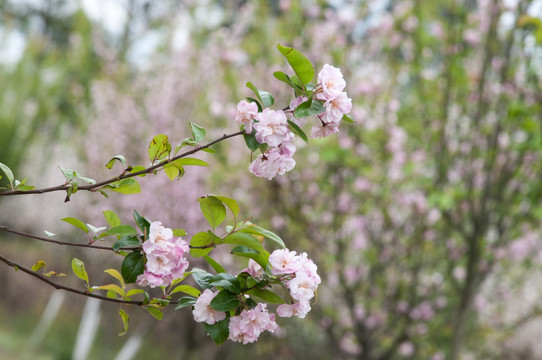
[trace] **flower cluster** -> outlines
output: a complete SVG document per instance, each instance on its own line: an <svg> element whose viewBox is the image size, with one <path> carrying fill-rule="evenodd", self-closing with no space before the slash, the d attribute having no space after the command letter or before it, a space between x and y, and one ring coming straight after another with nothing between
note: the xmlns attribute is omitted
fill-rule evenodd
<svg viewBox="0 0 542 360"><path fill-rule="evenodd" d="M209 289L205 289L200 295L194 305L193 313L195 321L200 322L204 322L210 325L212 325L219 321L226 319L226 313L222 311L218 311L213 309L210 304L213 299L218 293L218 291L213 292Z"/></svg>
<svg viewBox="0 0 542 360"><path fill-rule="evenodd" d="M290 294L295 301L293 304L286 304L280 305L277 309L277 315L281 317L287 317L296 316L302 319L311 310L309 301L313 298L318 286L322 281L317 273L317 266L308 258L306 252L296 256L296 251L290 251L286 249L275 250L270 256L269 261L274 275L291 275L294 277L284 283L289 290Z"/></svg>
<svg viewBox="0 0 542 360"><path fill-rule="evenodd" d="M173 280L182 277L189 265L188 261L183 255L189 251L189 245L181 238L174 238L172 230L162 226L161 222L156 221L151 223L148 238L143 244L142 248L145 253L147 261L145 267L144 273L138 276L136 281L138 285L154 287L159 286L166 286L172 283Z"/></svg>
<svg viewBox="0 0 542 360"><path fill-rule="evenodd" d="M248 310L244 310L237 316L230 318L229 327L229 339L238 342L245 344L257 341L260 334L264 331L274 332L279 327L276 323L274 314L269 314L266 307L266 304L260 303L255 308Z"/></svg>
<svg viewBox="0 0 542 360"><path fill-rule="evenodd" d="M286 111L266 108L259 113L257 103L244 100L240 101L237 106L237 114L235 121L243 125L247 135L255 132L255 138L258 143L267 145L248 168L256 176L272 179L277 174L281 175L293 169L296 163L293 158L296 148L294 144L295 136L290 130L287 114L292 114L291 121L300 128L307 122L304 118L297 118L294 114L297 107L310 99L305 96L299 96L291 101ZM311 137L316 138L326 137L339 131L339 126L344 115L349 113L352 107L352 101L344 91L346 84L340 69L326 64L318 75L318 83L314 88L311 101L319 102L324 110L316 115L322 124L311 129Z"/></svg>

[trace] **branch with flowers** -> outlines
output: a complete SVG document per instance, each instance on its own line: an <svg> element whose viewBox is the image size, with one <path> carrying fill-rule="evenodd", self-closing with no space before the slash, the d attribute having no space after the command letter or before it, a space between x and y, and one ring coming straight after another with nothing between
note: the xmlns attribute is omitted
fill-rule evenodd
<svg viewBox="0 0 542 360"><path fill-rule="evenodd" d="M53 271L45 272L46 264L42 259L29 268L0 255L0 261L58 289L117 303L143 306L154 318L163 318L162 308L174 304L176 309L191 307L195 321L202 322L210 337L219 345L228 339L245 344L256 341L263 331L276 331L278 326L268 305L273 304L279 317L306 317L321 281L316 266L307 254L289 250L281 237L274 233L240 217L240 207L234 199L218 195L206 195L199 198L200 208L211 229L193 234L189 242L183 239L187 234L185 230L167 228L159 221L153 221L133 210L133 217L137 228L125 223L113 211L103 211L108 227L96 227L74 217L61 219L85 233L89 243L77 243L50 239L56 234L45 232L48 238L31 234L0 225L0 230L35 240L60 245L113 251L123 258L119 271L112 268L104 270L117 281L103 285L92 285L83 260L72 258L72 273L84 282L84 291L51 281L51 276L66 276ZM17 180L9 167L0 162L0 168L9 182L9 186L0 190L0 196L39 194L66 190L66 202L78 191L98 192L107 197L109 191L127 194L141 192L137 178L162 171L172 180L183 178L186 166L210 166L205 161L190 156L202 151L214 152L213 145L241 134L252 154L259 153L249 166L249 171L257 176L271 179L295 168L296 137L309 141L303 129L311 117L317 121L309 133L315 139L338 133L341 122L354 122L350 116L351 100L344 91L346 84L339 69L326 64L318 75L316 84L311 83L315 75L314 66L298 50L278 44L277 48L286 59L295 74L275 72L274 76L292 89L294 97L286 108L273 111L274 99L272 95L248 82L247 86L255 95L239 102L235 121L241 125L240 131L225 135L205 144L206 129L190 122L192 134L173 149L166 134L155 135L148 147L150 167L129 165L123 155L117 155L107 162L106 167L111 170L117 161L123 169L120 174L107 180L99 181L83 176L77 170L60 168L66 180L64 184L43 188L28 186L25 179ZM248 259L248 265L240 271L231 273L209 255L219 246L230 246L230 255ZM214 273L190 266L188 257L205 259ZM128 314L121 308L119 312L124 325L122 336L128 330ZM115 239L111 246L96 246L95 241ZM223 226L228 210L234 219L229 225ZM161 288L161 295L153 296L146 289ZM184 283L190 277L198 287ZM186 146L192 149L181 152Z"/></svg>

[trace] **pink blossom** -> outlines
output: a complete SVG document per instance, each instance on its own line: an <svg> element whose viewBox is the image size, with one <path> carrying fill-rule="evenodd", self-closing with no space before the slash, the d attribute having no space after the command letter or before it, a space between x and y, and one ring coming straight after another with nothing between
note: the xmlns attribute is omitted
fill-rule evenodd
<svg viewBox="0 0 542 360"><path fill-rule="evenodd" d="M268 331L273 332L279 327L276 323L274 314L269 314L266 308L266 304L259 303L254 309L242 311L240 315L230 318L229 327L229 339L233 341L240 342L244 344L255 342L263 331Z"/></svg>
<svg viewBox="0 0 542 360"><path fill-rule="evenodd" d="M311 132L311 137L314 138L322 138L339 132L339 124L337 123L325 123L321 126L316 126L312 127Z"/></svg>
<svg viewBox="0 0 542 360"><path fill-rule="evenodd" d="M189 262L183 255L190 250L187 243L180 238L174 238L172 230L168 228L163 227L160 222L153 222L150 227L149 236L142 246L147 260L144 273L138 276L136 283L141 286L148 286L152 287L169 285L173 280L181 277L189 266Z"/></svg>
<svg viewBox="0 0 542 360"><path fill-rule="evenodd" d="M320 72L319 72L317 80L322 87L322 94L325 100L329 100L333 99L342 93L346 85L342 75L341 70L330 65L325 64Z"/></svg>
<svg viewBox="0 0 542 360"><path fill-rule="evenodd" d="M350 112L352 108L352 99L349 98L345 92L344 92L333 98L325 101L324 106L326 107L327 121L333 123L339 123L344 115Z"/></svg>
<svg viewBox="0 0 542 360"><path fill-rule="evenodd" d="M200 322L204 322L210 325L212 325L219 321L224 320L226 316L225 312L214 310L209 304L219 291L214 292L209 289L205 289L200 295L194 305L193 313L195 321Z"/></svg>
<svg viewBox="0 0 542 360"><path fill-rule="evenodd" d="M277 111L267 108L257 115L257 119L259 122L253 125L256 132L256 140L261 143L266 143L270 146L275 147L281 144L288 135L289 132L287 120L285 113L281 110L277 110Z"/></svg>
<svg viewBox="0 0 542 360"><path fill-rule="evenodd" d="M274 148L264 154L259 155L251 164L249 167L250 172L259 177L263 177L270 180L278 174L282 175L291 170L295 167L295 160L290 156L281 154L281 149L277 148Z"/></svg>
<svg viewBox="0 0 542 360"><path fill-rule="evenodd" d="M308 300L303 300L290 304L283 304L277 307L277 315L280 317L287 317L296 316L300 318L304 318L311 309L310 304Z"/></svg>
<svg viewBox="0 0 542 360"><path fill-rule="evenodd" d="M237 106L237 113L235 121L239 123L244 124L244 128L245 132L249 134L252 133L253 119L257 117L258 112L258 108L256 103L252 102L248 102L245 100L241 100Z"/></svg>
<svg viewBox="0 0 542 360"><path fill-rule="evenodd" d="M275 275L280 274L290 274L295 272L301 269L302 264L299 257L297 256L295 251L290 251L287 249L279 249L274 251L269 257L269 264L271 265L273 274Z"/></svg>
<svg viewBox="0 0 542 360"><path fill-rule="evenodd" d="M400 344L398 349L398 353L403 356L409 356L413 355L415 350L414 345L410 342L407 341Z"/></svg>

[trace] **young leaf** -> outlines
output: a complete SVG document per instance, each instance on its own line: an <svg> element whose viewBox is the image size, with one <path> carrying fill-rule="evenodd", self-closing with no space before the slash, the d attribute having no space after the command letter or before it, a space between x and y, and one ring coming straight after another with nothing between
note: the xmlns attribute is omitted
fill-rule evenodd
<svg viewBox="0 0 542 360"><path fill-rule="evenodd" d="M273 73L274 77L280 81L281 81L291 86L291 87L295 88L295 86L288 75L283 72L279 71L277 71Z"/></svg>
<svg viewBox="0 0 542 360"><path fill-rule="evenodd" d="M144 290L140 289L132 289L127 292L126 297L130 297L138 294L144 294L145 292Z"/></svg>
<svg viewBox="0 0 542 360"><path fill-rule="evenodd" d="M179 299L176 308L175 306L175 310L177 310L185 307L190 306L196 303L197 299L193 297L183 297Z"/></svg>
<svg viewBox="0 0 542 360"><path fill-rule="evenodd" d="M229 311L237 308L240 304L236 294L233 293L228 290L224 289L219 292L213 299L210 304L211 308L218 311Z"/></svg>
<svg viewBox="0 0 542 360"><path fill-rule="evenodd" d="M322 102L317 100L312 100L310 97L308 100L302 103L298 106L294 112L294 116L297 118L300 118L320 114L326 110Z"/></svg>
<svg viewBox="0 0 542 360"><path fill-rule="evenodd" d="M145 217L141 215L135 210L133 212L133 216L136 223L141 231L148 237L150 232L150 229L151 221L149 220Z"/></svg>
<svg viewBox="0 0 542 360"><path fill-rule="evenodd" d="M87 283L87 287L89 284L89 280L88 275L85 269L84 262L76 258L72 258L72 269L75 275L79 278L83 280Z"/></svg>
<svg viewBox="0 0 542 360"><path fill-rule="evenodd" d="M107 169L112 169L113 165L114 165L115 161L119 161L121 164L124 170L126 166L126 161L123 155L117 155L115 156L109 160L109 162L105 165Z"/></svg>
<svg viewBox="0 0 542 360"><path fill-rule="evenodd" d="M179 176L180 172L179 169L174 166L171 164L166 164L164 167L164 172L172 182L174 180Z"/></svg>
<svg viewBox="0 0 542 360"><path fill-rule="evenodd" d="M172 295L178 292L182 292L192 296L197 297L201 294L201 291L191 286L182 284L176 287L170 294L171 295Z"/></svg>
<svg viewBox="0 0 542 360"><path fill-rule="evenodd" d="M44 232L48 237L52 237L58 235L56 234L55 234L46 230L44 230Z"/></svg>
<svg viewBox="0 0 542 360"><path fill-rule="evenodd" d="M279 236L274 233L270 231L253 224L250 224L238 231L245 233L253 234L263 236L273 241L279 245L280 247L284 248L286 247L284 242Z"/></svg>
<svg viewBox="0 0 542 360"><path fill-rule="evenodd" d="M171 165L178 167L179 166L195 165L196 166L208 166L210 165L206 162L200 159L195 158L191 158L185 157L187 158L181 158L171 162Z"/></svg>
<svg viewBox="0 0 542 360"><path fill-rule="evenodd" d="M237 217L239 213L239 207L237 203L234 199L223 196L215 195L209 195L223 202L231 211L235 217Z"/></svg>
<svg viewBox="0 0 542 360"><path fill-rule="evenodd" d="M10 168L6 165L0 162L0 168L4 173L8 179L8 181L12 184L14 180L14 176L13 173Z"/></svg>
<svg viewBox="0 0 542 360"><path fill-rule="evenodd" d="M171 146L168 139L167 135L162 134L156 135L150 143L148 153L150 161L153 163L157 160L161 160L165 158L170 154L171 150Z"/></svg>
<svg viewBox="0 0 542 360"><path fill-rule="evenodd" d="M190 125L193 137L196 142L199 142L204 139L204 138L206 134L206 130L198 125L191 122L190 121Z"/></svg>
<svg viewBox="0 0 542 360"><path fill-rule="evenodd" d="M95 234L98 232L99 232L106 229L108 227L96 227L90 224L86 224L89 229Z"/></svg>
<svg viewBox="0 0 542 360"><path fill-rule="evenodd" d="M68 182L72 181L75 177L76 175L74 170L70 169L66 169L60 166L58 166L61 171Z"/></svg>
<svg viewBox="0 0 542 360"><path fill-rule="evenodd" d="M122 276L117 270L113 269L107 269L103 271L107 273L110 275L118 280L119 280L120 283L123 289L125 289L125 284L124 280Z"/></svg>
<svg viewBox="0 0 542 360"><path fill-rule="evenodd" d="M42 268L44 268L46 267L46 263L42 260L40 260L35 264L33 265L31 269L32 271L36 271Z"/></svg>
<svg viewBox="0 0 542 360"><path fill-rule="evenodd" d="M61 219L61 220L66 222L82 230L86 233L90 232L89 231L88 227L80 220L76 218L72 217L68 217Z"/></svg>
<svg viewBox="0 0 542 360"><path fill-rule="evenodd" d="M309 142L308 141L307 135L304 132L298 125L293 122L289 120L287 120L289 125L293 129L295 133L301 137L305 142Z"/></svg>
<svg viewBox="0 0 542 360"><path fill-rule="evenodd" d="M180 228L178 229L173 229L173 236L177 237L181 237L186 235L187 233L184 229L180 229Z"/></svg>
<svg viewBox="0 0 542 360"><path fill-rule="evenodd" d="M265 107L269 107L273 105L274 103L274 99L272 95L268 92L261 90L257 89L251 82L247 82L246 85L248 88L252 90L257 97L262 103Z"/></svg>
<svg viewBox="0 0 542 360"><path fill-rule="evenodd" d="M118 336L122 336L126 334L128 330L129 324L129 317L125 311L121 309L119 309L119 314L122 320L123 324L123 330L122 332L118 334Z"/></svg>
<svg viewBox="0 0 542 360"><path fill-rule="evenodd" d="M113 227L120 225L121 225L121 222L119 217L116 213L112 211L106 210L107 211L103 211L103 214L105 219L110 226Z"/></svg>
<svg viewBox="0 0 542 360"><path fill-rule="evenodd" d="M226 214L226 209L222 202L216 198L211 196L200 198L198 200L200 203L200 207L203 214L209 223L213 230L221 224L225 218Z"/></svg>
<svg viewBox="0 0 542 360"><path fill-rule="evenodd" d="M304 84L307 84L311 82L314 76L315 72L314 68L312 64L302 53L295 49L291 47L282 46L281 44L277 44L277 49L283 54L301 82Z"/></svg>
<svg viewBox="0 0 542 360"><path fill-rule="evenodd" d="M154 306L146 306L145 308L149 313L150 315L159 320L161 320L163 317L163 313L161 309Z"/></svg>
<svg viewBox="0 0 542 360"><path fill-rule="evenodd" d="M114 292L114 293L120 295L123 299L126 295L126 294L124 290L120 287L118 285L112 284L107 284L109 285L96 286L91 289L96 290L106 290ZM117 295L113 296L116 297L116 296Z"/></svg>
<svg viewBox="0 0 542 360"><path fill-rule="evenodd" d="M119 225L109 229L100 235L100 238L108 236L114 235L122 237L125 236L135 235L138 233L137 232L132 226L128 225Z"/></svg>
<svg viewBox="0 0 542 360"><path fill-rule="evenodd" d="M124 194L130 194L141 193L141 189L139 184L135 179L131 178L128 178L106 185L106 188L110 189L112 191L118 192Z"/></svg>
<svg viewBox="0 0 542 360"><path fill-rule="evenodd" d="M217 242L221 240L220 238L211 232L199 232L193 236L190 242L190 252L191 256L196 257L201 257L208 254L211 250L212 251Z"/></svg>
<svg viewBox="0 0 542 360"><path fill-rule="evenodd" d="M254 288L247 291L246 290L246 294L256 296L270 303L283 304L284 300L278 295L271 291L266 289L256 288Z"/></svg>
<svg viewBox="0 0 542 360"><path fill-rule="evenodd" d="M117 252L120 248L129 247L135 247L140 245L140 242L137 236L131 235L133 236L124 236L122 237L117 241L113 244L113 251Z"/></svg>
<svg viewBox="0 0 542 360"><path fill-rule="evenodd" d="M216 324L210 325L204 322L204 327L209 335L218 346L223 343L228 339L229 335L229 323L230 317L225 317L227 318L223 320L215 323Z"/></svg>
<svg viewBox="0 0 542 360"><path fill-rule="evenodd" d="M122 263L121 268L121 273L126 283L134 283L136 280L138 275L142 274L144 272L145 260L144 256L141 254L136 252L132 252L126 256Z"/></svg>
<svg viewBox="0 0 542 360"><path fill-rule="evenodd" d="M354 119L348 114L344 114L342 118L342 122L343 121L347 123L355 123Z"/></svg>

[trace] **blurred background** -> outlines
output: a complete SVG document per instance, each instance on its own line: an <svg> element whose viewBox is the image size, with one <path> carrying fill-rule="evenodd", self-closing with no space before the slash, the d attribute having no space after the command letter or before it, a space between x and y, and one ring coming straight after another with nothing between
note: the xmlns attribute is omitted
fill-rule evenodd
<svg viewBox="0 0 542 360"><path fill-rule="evenodd" d="M189 120L208 128L208 140L239 129L234 120L237 102L251 93L243 86L247 80L275 95L277 107L285 107L292 95L271 73L288 68L275 47L278 42L298 48L320 69L326 62L342 69L353 104L354 125L344 124L339 135L298 145L295 170L271 181L252 176L248 171L250 156L241 138L220 144L217 154L205 156L211 168L189 168L182 180L170 182L165 175L141 179L143 194L102 197L97 194L75 194L67 204L62 193L0 199L0 224L41 236L44 230L59 234L58 239L85 242L84 236L59 219L74 215L96 226L106 225L101 211L114 210L129 224L133 209L172 228L182 227L192 234L206 227L196 198L212 192L238 199L244 216L280 234L291 250L306 251L318 266L322 280L317 303L306 319L280 319L281 332L264 335L258 343L245 346L229 342L217 348L187 311L168 311L159 322L137 307L123 307L131 316L130 332L122 338L118 306L60 292L0 263L0 359L251 359L500 359L542 359L541 245L542 195L542 0L411 0L335 1L275 0L263 1L37 0L0 0L0 161L13 169L18 180L28 176L28 184L44 187L65 182L58 165L96 179L108 178L119 169L107 170L104 165L111 157L122 153L131 164L146 165L147 145L155 134L165 133L174 145L189 135ZM48 269L69 274L54 281L83 288L71 273L70 262L74 255L86 262L93 285L111 281L100 269L119 266L121 259L115 255L46 246L25 238L0 233L1 254L28 267L43 259Z"/></svg>

